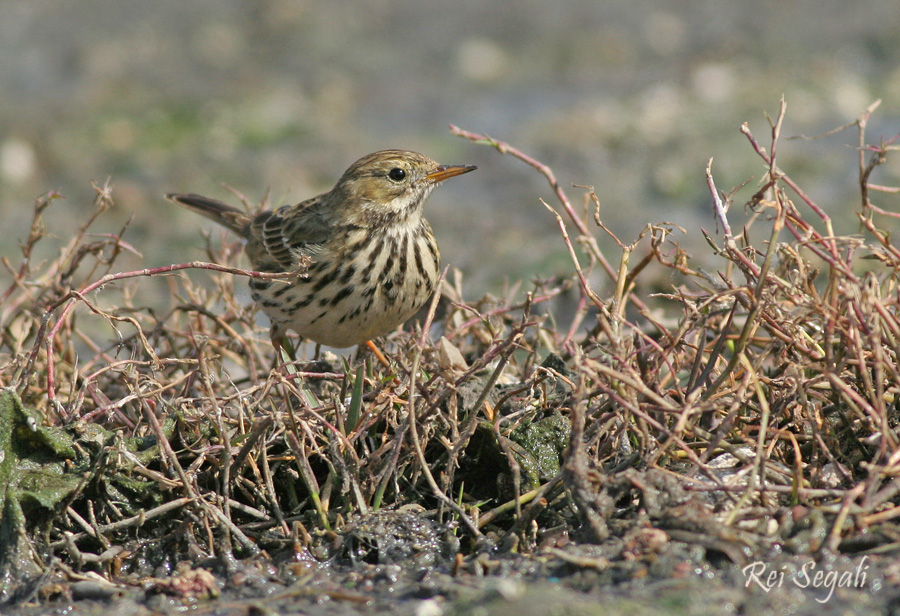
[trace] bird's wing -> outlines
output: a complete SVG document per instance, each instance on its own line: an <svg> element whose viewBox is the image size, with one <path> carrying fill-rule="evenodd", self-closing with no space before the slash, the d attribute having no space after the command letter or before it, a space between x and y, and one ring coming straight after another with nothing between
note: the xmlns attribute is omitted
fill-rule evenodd
<svg viewBox="0 0 900 616"><path fill-rule="evenodd" d="M285 270L294 269L303 256L314 254L325 239L329 230L323 214L323 203L320 195L294 205L282 206L273 211L264 212L258 215L251 224L252 234L260 244L248 247L248 251L252 251L251 260L257 262L258 266L279 267Z"/></svg>

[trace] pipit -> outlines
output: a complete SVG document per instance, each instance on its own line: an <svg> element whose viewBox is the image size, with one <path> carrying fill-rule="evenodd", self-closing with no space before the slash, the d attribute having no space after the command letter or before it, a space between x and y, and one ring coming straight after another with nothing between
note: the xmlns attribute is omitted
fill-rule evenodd
<svg viewBox="0 0 900 616"><path fill-rule="evenodd" d="M278 350L288 329L321 345L341 348L363 343L390 332L411 317L433 294L439 276L440 252L431 227L423 215L423 205L437 184L444 180L477 169L469 165L441 165L426 156L410 151L384 150L363 157L347 168L332 190L302 202L253 215L219 201L194 194L167 194L167 198L214 220L245 239L245 251L254 269L263 272L301 272L287 284L284 280L250 279L251 295L272 322L270 336Z"/></svg>

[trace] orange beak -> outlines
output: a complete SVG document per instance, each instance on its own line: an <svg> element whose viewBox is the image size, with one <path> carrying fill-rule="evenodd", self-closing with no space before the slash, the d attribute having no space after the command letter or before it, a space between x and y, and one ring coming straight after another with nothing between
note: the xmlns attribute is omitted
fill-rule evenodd
<svg viewBox="0 0 900 616"><path fill-rule="evenodd" d="M425 176L428 181L435 184L452 177L467 173L478 168L473 165L439 165L435 170Z"/></svg>

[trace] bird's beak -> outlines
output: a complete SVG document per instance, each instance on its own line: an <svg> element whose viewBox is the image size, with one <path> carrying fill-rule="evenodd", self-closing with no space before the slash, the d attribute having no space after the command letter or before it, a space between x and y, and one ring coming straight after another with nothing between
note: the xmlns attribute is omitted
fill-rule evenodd
<svg viewBox="0 0 900 616"><path fill-rule="evenodd" d="M428 181L435 184L452 177L467 173L478 168L473 165L439 165L435 170L425 176Z"/></svg>

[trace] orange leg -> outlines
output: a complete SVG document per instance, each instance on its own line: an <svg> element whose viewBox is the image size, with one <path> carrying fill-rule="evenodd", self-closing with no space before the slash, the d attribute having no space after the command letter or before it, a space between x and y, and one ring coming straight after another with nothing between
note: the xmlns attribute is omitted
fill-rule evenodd
<svg viewBox="0 0 900 616"><path fill-rule="evenodd" d="M368 347L373 353L379 361L381 363L386 367L390 367L390 363L384 355L373 342L370 340L365 343Z"/></svg>

